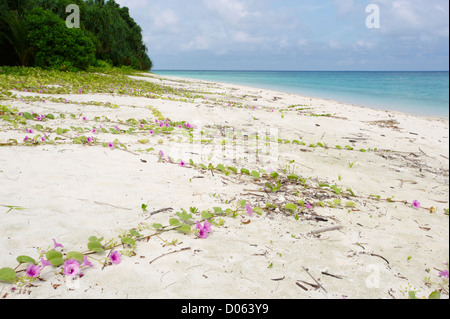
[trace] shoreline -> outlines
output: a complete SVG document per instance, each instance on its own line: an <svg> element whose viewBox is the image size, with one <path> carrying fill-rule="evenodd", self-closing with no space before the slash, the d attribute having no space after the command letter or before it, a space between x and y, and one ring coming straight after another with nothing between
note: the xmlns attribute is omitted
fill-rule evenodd
<svg viewBox="0 0 450 319"><path fill-rule="evenodd" d="M325 98L318 96L308 95L302 94L288 90L284 91L284 90L273 89L266 87L258 87L257 84L253 85L249 84L239 84L226 81L219 81L199 79L180 76L164 75L160 75L150 70L149 74L153 74L157 76L168 78L172 78L177 80L198 81L208 83L212 83L223 84L231 86L241 86L247 88L251 90L262 90L269 91L273 93L282 93L296 95L300 97L330 102L334 102L347 105L375 110L375 111L400 113L413 116L422 117L439 120L440 119L449 121L449 116L437 115L427 115L423 113L417 113L390 109L380 106L375 106L363 105L356 103L352 103L329 98ZM449 72L447 71L438 71L441 72ZM421 71L414 71L417 72L423 72ZM260 72L266 72L265 70Z"/></svg>
<svg viewBox="0 0 450 319"><path fill-rule="evenodd" d="M140 73L129 77L137 81L127 85L126 94L108 82L104 86L115 88L113 93L95 92L47 94L13 91L0 118L0 191L1 239L0 267L17 267L16 257L26 255L38 259L35 252L53 247L52 238L64 245L63 253L74 251L86 252L88 237L93 236L117 239L116 249L124 254L120 264L103 266L108 252L88 255L95 267L83 270L84 276L73 281L49 268L42 273L41 280L11 290L11 284L0 282L0 295L6 299L40 298L237 299L353 299L408 298L408 290L425 297L440 287L423 280L429 276L434 283L443 281L436 269L443 270L449 257L448 195L449 191L448 119L433 119L391 111L383 111L287 93L209 81L170 77ZM204 240L195 230L196 221L211 220L211 231ZM170 90L150 94L141 90L146 82L167 86ZM188 234L177 231L175 219L184 224L183 209L193 217L186 222L192 229ZM44 119L20 117L17 112L55 115ZM122 246L120 236L136 240L136 247ZM170 129L157 127L154 120L170 119ZM47 137L46 141L24 142L25 135ZM86 90L98 90L100 83L86 83ZM306 269L326 290L316 287ZM133 237L131 229L150 237ZM95 137L92 143L82 138ZM125 256L131 249L135 255Z"/></svg>

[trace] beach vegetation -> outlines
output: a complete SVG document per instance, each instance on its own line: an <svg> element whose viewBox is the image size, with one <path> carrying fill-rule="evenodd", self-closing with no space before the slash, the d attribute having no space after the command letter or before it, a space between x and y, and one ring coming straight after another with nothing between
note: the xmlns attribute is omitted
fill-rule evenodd
<svg viewBox="0 0 450 319"><path fill-rule="evenodd" d="M141 27L131 18L128 7L122 7L113 0L104 1L84 0L31 0L27 1L1 1L0 6L0 65L38 66L43 68L69 71L74 70L85 70L90 67L97 68L110 68L114 66L149 71L152 67L152 62L148 55L146 46L143 42ZM81 13L79 27L71 28L67 27L66 22L68 15L65 9L72 4L78 5Z"/></svg>

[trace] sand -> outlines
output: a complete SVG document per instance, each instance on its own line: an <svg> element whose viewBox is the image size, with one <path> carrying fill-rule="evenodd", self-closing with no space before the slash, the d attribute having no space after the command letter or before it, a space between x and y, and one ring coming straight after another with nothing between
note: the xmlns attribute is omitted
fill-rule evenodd
<svg viewBox="0 0 450 319"><path fill-rule="evenodd" d="M0 147L0 267L17 267L16 256L25 255L38 259L40 250L53 247L53 239L64 245L63 252L75 251L86 252L89 236L117 239L131 228L158 223L165 225L183 209L194 207L212 212L214 207L237 210L236 216L217 215L207 239L173 230L138 242L133 256L122 256L121 263L102 267L106 253L92 255L93 268L84 269L82 277L72 281L49 266L42 270L40 279L24 285L0 282L0 296L7 299L24 298L80 299L84 298L207 299L353 299L408 298L408 291L416 291L418 297L426 297L435 290L441 290L441 298L448 298L448 286L439 275L449 257L448 197L449 193L449 119L430 118L390 111L383 111L321 99L236 85L143 74L134 78L194 91L192 98L184 100L167 94L164 99L106 94L56 95L16 92L17 96L40 96L47 101L22 102L17 99L7 103L23 112L67 114L41 123L43 127L70 129L63 135L46 133L53 144L23 145L24 137L42 133L26 134L24 127L15 128L7 121L0 119L0 144L16 139L20 145L8 145ZM185 121L196 126L191 141L185 129L177 129L170 135L152 136L147 132L127 134L129 118L155 120L152 108L173 121ZM194 163L209 164L278 172L284 178L279 192L272 192L263 184L273 180L232 173L226 176L218 170L210 171L189 165L191 158ZM96 137L101 142L118 141L124 145L111 149L100 145L72 144L76 134ZM96 127L123 128L122 134L77 132L70 127ZM239 204L242 199L253 207L265 208L267 202L275 206L251 217ZM76 104L72 102L112 102L120 107L110 109L104 105ZM287 203L298 203L295 214L284 208ZM304 180L290 182L285 177L293 173ZM50 97L62 97L71 103L51 102ZM319 183L337 186L343 192L339 195L332 189ZM311 209L300 207L299 200L313 204ZM140 231L143 235L156 233L151 227ZM412 207L413 200L420 201L421 208ZM93 120L107 116L110 122ZM180 159L187 163L186 168L177 164ZM153 215L149 213L166 208L170 209ZM130 248L120 246L115 249L122 252ZM194 214L193 225L202 217ZM176 163L166 162L169 154ZM161 149L165 155L163 161L158 154Z"/></svg>

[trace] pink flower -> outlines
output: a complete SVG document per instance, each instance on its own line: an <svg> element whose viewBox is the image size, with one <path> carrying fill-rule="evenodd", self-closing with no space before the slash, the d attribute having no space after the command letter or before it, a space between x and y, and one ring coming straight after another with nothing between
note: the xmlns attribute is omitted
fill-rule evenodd
<svg viewBox="0 0 450 319"><path fill-rule="evenodd" d="M150 129L149 134L154 134L154 132L155 131L151 130Z"/></svg>
<svg viewBox="0 0 450 319"><path fill-rule="evenodd" d="M250 205L246 204L246 208L247 212L250 216L253 216L253 210Z"/></svg>
<svg viewBox="0 0 450 319"><path fill-rule="evenodd" d="M311 209L312 207L310 203L308 202L306 205L307 210L308 209Z"/></svg>
<svg viewBox="0 0 450 319"><path fill-rule="evenodd" d="M449 270L443 270L445 271L441 271L439 274L440 277L445 277L443 278L449 279Z"/></svg>
<svg viewBox="0 0 450 319"><path fill-rule="evenodd" d="M422 207L421 206L420 202L416 200L414 200L412 204L413 204L413 207L418 208Z"/></svg>
<svg viewBox="0 0 450 319"><path fill-rule="evenodd" d="M24 139L24 142L28 141L29 137L27 135Z"/></svg>
<svg viewBox="0 0 450 319"><path fill-rule="evenodd" d="M110 258L114 265L115 264L119 264L121 261L121 254L117 251L113 251L110 256L109 258Z"/></svg>
<svg viewBox="0 0 450 319"><path fill-rule="evenodd" d="M114 143L110 142L109 141L108 146L110 149L114 149L115 146Z"/></svg>
<svg viewBox="0 0 450 319"><path fill-rule="evenodd" d="M82 267L86 266L89 267L93 267L92 263L88 260L86 256L84 256L84 261L82 265L80 266Z"/></svg>
<svg viewBox="0 0 450 319"><path fill-rule="evenodd" d="M94 138L92 137L88 137L87 140L88 143L93 143L94 142Z"/></svg>
<svg viewBox="0 0 450 319"><path fill-rule="evenodd" d="M53 250L54 250L59 247L63 248L63 245L58 243L57 243L55 239L52 239L54 243L54 247Z"/></svg>
<svg viewBox="0 0 450 319"><path fill-rule="evenodd" d="M211 228L211 224L207 221L206 220L202 226L201 223L197 222L196 230L197 228L199 231L199 236L204 239L205 239L208 237L208 233L212 231Z"/></svg>
<svg viewBox="0 0 450 319"><path fill-rule="evenodd" d="M185 167L186 165L187 164L183 161L181 161L180 164L181 167Z"/></svg>
<svg viewBox="0 0 450 319"><path fill-rule="evenodd" d="M39 276L41 269L40 267L32 264L31 263L27 269L26 274L28 277L35 278Z"/></svg>
<svg viewBox="0 0 450 319"><path fill-rule="evenodd" d="M162 157L164 157L164 153L161 149L159 152L159 156Z"/></svg>
<svg viewBox="0 0 450 319"><path fill-rule="evenodd" d="M41 259L40 259L42 263L42 268L40 269L42 269L47 266L49 266L52 264L47 260L45 260L42 256Z"/></svg>
<svg viewBox="0 0 450 319"><path fill-rule="evenodd" d="M79 264L77 260L75 259L70 259L72 260L67 260L64 264L64 274L68 276L73 278L74 277L79 273Z"/></svg>

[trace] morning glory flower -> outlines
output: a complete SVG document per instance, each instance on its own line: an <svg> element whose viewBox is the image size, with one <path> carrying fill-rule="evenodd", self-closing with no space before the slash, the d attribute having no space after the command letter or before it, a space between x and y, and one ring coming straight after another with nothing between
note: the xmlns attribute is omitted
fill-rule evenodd
<svg viewBox="0 0 450 319"><path fill-rule="evenodd" d="M113 251L110 256L109 258L110 258L114 265L115 264L119 264L121 261L121 254L117 251Z"/></svg>
<svg viewBox="0 0 450 319"><path fill-rule="evenodd" d="M72 260L67 260L64 264L64 274L68 276L73 278L74 277L79 273L79 264L77 260L75 259L70 259Z"/></svg>
<svg viewBox="0 0 450 319"><path fill-rule="evenodd" d="M53 250L54 250L59 247L63 248L63 245L58 243L57 243L55 239L52 239L54 243L54 245Z"/></svg>
<svg viewBox="0 0 450 319"><path fill-rule="evenodd" d="M205 239L208 237L208 233L212 231L211 228L211 224L207 221L206 220L202 226L201 223L197 222L196 230L197 228L199 231L199 236L204 239Z"/></svg>
<svg viewBox="0 0 450 319"><path fill-rule="evenodd" d="M441 271L439 274L440 277L445 277L443 278L449 279L449 270L443 270L445 271Z"/></svg>
<svg viewBox="0 0 450 319"><path fill-rule="evenodd" d="M253 210L250 205L246 204L246 208L247 212L250 216L253 216Z"/></svg>
<svg viewBox="0 0 450 319"><path fill-rule="evenodd" d="M45 260L42 256L41 259L40 259L42 263L42 268L40 269L42 269L47 266L49 266L52 264L47 260Z"/></svg>
<svg viewBox="0 0 450 319"><path fill-rule="evenodd" d="M86 266L89 267L93 267L92 263L88 260L86 256L84 256L84 261L82 265L80 266L82 267Z"/></svg>
<svg viewBox="0 0 450 319"><path fill-rule="evenodd" d="M413 204L413 207L418 208L422 207L421 206L420 202L416 200L414 200L412 204Z"/></svg>
<svg viewBox="0 0 450 319"><path fill-rule="evenodd" d="M40 267L32 264L27 268L26 275L29 277L33 278L37 278L39 276L41 269Z"/></svg>

